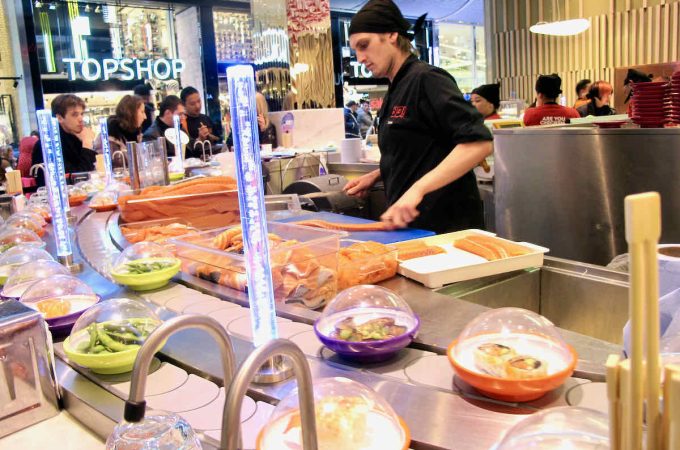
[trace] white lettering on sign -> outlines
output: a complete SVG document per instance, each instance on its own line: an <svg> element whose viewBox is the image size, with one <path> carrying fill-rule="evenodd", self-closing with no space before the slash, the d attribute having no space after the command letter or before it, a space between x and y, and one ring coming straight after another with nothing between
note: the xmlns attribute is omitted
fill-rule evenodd
<svg viewBox="0 0 680 450"><path fill-rule="evenodd" d="M185 63L181 60L164 58L143 60L127 58L119 59L104 59L100 61L92 58L82 60L75 58L64 58L63 62L67 65L67 72L70 80L75 80L79 77L87 81L108 80L116 75L120 79L124 81L150 79L164 80L177 79L179 75L185 68Z"/></svg>
<svg viewBox="0 0 680 450"><path fill-rule="evenodd" d="M372 77L372 72L367 69L365 65L360 63L356 61L351 61L350 64L353 68L355 78L368 78Z"/></svg>

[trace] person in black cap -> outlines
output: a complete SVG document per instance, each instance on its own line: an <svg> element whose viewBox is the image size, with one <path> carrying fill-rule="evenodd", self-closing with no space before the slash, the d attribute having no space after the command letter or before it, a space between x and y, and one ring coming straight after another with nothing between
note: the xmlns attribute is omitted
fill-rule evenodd
<svg viewBox="0 0 680 450"><path fill-rule="evenodd" d="M140 97L144 100L144 108L146 117L141 127L142 133L153 124L155 108L151 100L151 93L152 87L147 83L144 84L135 86L134 90L134 94Z"/></svg>
<svg viewBox="0 0 680 450"><path fill-rule="evenodd" d="M482 115L485 120L492 120L501 119L501 116L497 112L497 110L500 106L500 84L485 84L474 89L471 94L471 103Z"/></svg>
<svg viewBox="0 0 680 450"><path fill-rule="evenodd" d="M535 126L542 125L563 124L568 123L569 119L574 118L580 118L579 113L574 108L562 106L557 103L557 99L562 92L561 87L561 78L555 73L550 75L540 75L537 80L535 87L536 93L536 107L527 109L523 119L525 126Z"/></svg>
<svg viewBox="0 0 680 450"><path fill-rule="evenodd" d="M483 208L472 169L492 152L492 136L483 123L483 118L464 98L452 76L447 72L419 60L413 52L409 22L405 20L397 6L390 0L370 0L352 19L349 30L351 46L356 52L358 62L366 65L376 78L388 78L390 85L379 114L380 169L350 181L343 189L350 195L365 196L377 181L383 180L389 208L380 218L389 228L401 228L409 225L442 233L462 229L483 227ZM414 27L415 34L425 19L421 16Z"/></svg>

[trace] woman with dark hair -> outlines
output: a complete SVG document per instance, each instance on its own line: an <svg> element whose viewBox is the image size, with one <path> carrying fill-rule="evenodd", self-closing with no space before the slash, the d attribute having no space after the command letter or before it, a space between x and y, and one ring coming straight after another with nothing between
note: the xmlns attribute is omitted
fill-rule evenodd
<svg viewBox="0 0 680 450"><path fill-rule="evenodd" d="M112 163L114 167L122 167L124 161L119 157L113 157L113 154L118 151L122 151L125 156L127 153L127 142L142 142L142 136L141 127L146 117L144 101L141 97L135 95L125 95L120 101L116 108L115 115L111 116L107 119L110 149L112 157ZM95 139L94 150L98 153L102 153L102 147L101 134Z"/></svg>
<svg viewBox="0 0 680 450"><path fill-rule="evenodd" d="M613 88L611 84L605 81L597 81L591 85L587 97L590 101L577 109L581 117L592 116L604 116L617 114L615 110L609 106L611 96L613 92Z"/></svg>

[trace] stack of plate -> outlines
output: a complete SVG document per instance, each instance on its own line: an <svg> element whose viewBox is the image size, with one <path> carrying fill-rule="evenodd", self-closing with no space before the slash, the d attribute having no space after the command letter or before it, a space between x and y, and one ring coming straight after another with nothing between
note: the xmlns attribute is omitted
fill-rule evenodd
<svg viewBox="0 0 680 450"><path fill-rule="evenodd" d="M669 116L672 123L676 125L680 125L680 71L676 71L672 76L670 86L670 112Z"/></svg>
<svg viewBox="0 0 680 450"><path fill-rule="evenodd" d="M644 128L659 128L671 121L670 116L671 110L670 106L671 84L667 82L664 81L660 82L642 82L633 84L632 113L632 121Z"/></svg>

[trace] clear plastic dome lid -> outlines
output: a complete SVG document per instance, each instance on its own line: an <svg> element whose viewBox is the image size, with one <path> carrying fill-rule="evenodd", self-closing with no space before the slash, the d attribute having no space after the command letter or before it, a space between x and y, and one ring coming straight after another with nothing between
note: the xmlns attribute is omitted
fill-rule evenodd
<svg viewBox="0 0 680 450"><path fill-rule="evenodd" d="M21 296L20 301L27 306L41 312L48 319L67 315L79 312L84 310L96 303L98 299L94 291L84 282L70 275L52 275L50 277L37 281L29 286Z"/></svg>
<svg viewBox="0 0 680 450"><path fill-rule="evenodd" d="M129 270L138 263L143 263L152 261L157 262L164 262L173 264L177 261L173 254L165 247L157 243L142 241L126 248L116 259L113 266L113 270L120 273L134 273Z"/></svg>
<svg viewBox="0 0 680 450"><path fill-rule="evenodd" d="M113 180L105 187L105 191L112 192L120 193L124 192L129 191L131 190L131 186L125 183Z"/></svg>
<svg viewBox="0 0 680 450"><path fill-rule="evenodd" d="M364 385L346 378L337 377L317 380L313 385L318 447L325 450L399 450L408 448L410 438L408 430L389 404L374 391ZM259 450L284 449L300 449L302 444L301 421L297 389L293 389L291 393L281 400L273 412L268 423L261 431Z"/></svg>
<svg viewBox="0 0 680 450"><path fill-rule="evenodd" d="M44 231L42 223L46 222L40 216L39 221L29 216L23 215L11 215L5 222L2 229L25 229L33 232L40 236L44 234Z"/></svg>
<svg viewBox="0 0 680 450"><path fill-rule="evenodd" d="M202 447L198 436L188 422L178 415L174 413L162 411L148 411L140 422L132 423L123 421L117 425L107 439L106 450L140 450L163 449L200 450Z"/></svg>
<svg viewBox="0 0 680 450"><path fill-rule="evenodd" d="M458 337L453 353L454 357L458 364L476 373L511 379L523 379L543 377L566 371L573 362L574 356L571 349L565 342L554 325L547 319L531 311L519 308L497 308L479 315L466 326Z"/></svg>
<svg viewBox="0 0 680 450"><path fill-rule="evenodd" d="M0 255L0 278L9 276L14 269L25 264L40 261L54 261L54 258L46 251L40 248L28 245L18 245L8 250Z"/></svg>
<svg viewBox="0 0 680 450"><path fill-rule="evenodd" d="M20 298L25 291L34 283L54 275L69 275L68 269L62 265L54 261L45 260L41 260L19 266L10 273L5 284L2 293L3 297L16 298Z"/></svg>
<svg viewBox="0 0 680 450"><path fill-rule="evenodd" d="M97 207L113 205L117 203L118 192L112 191L102 191L95 194L90 201L89 206L92 207Z"/></svg>
<svg viewBox="0 0 680 450"><path fill-rule="evenodd" d="M507 432L495 450L535 449L549 449L564 448L584 450L605 450L610 448L608 416L598 411L579 407L561 407L547 409L532 415L518 423Z"/></svg>
<svg viewBox="0 0 680 450"><path fill-rule="evenodd" d="M47 225L44 215L39 212L27 208L23 210L14 214L10 217L27 217L31 219L43 227Z"/></svg>
<svg viewBox="0 0 680 450"><path fill-rule="evenodd" d="M417 325L418 321L410 307L402 297L383 287L371 285L361 285L348 288L338 294L326 307L316 325L317 331L326 336L347 341L355 342L385 340L411 332Z"/></svg>
<svg viewBox="0 0 680 450"><path fill-rule="evenodd" d="M75 323L70 335L70 347L84 353L93 353L95 349L84 347L88 345L94 346L100 345L114 352L123 350L122 346L132 345L137 346L141 345L152 331L162 323L161 319L147 306L142 302L124 298L116 298L99 302L83 313ZM95 343L92 343L90 339L96 327Z"/></svg>
<svg viewBox="0 0 680 450"><path fill-rule="evenodd" d="M88 194L94 193L100 190L96 184L91 180L87 180L85 181L81 181L73 185L77 188L81 189Z"/></svg>
<svg viewBox="0 0 680 450"><path fill-rule="evenodd" d="M79 185L71 185L67 187L69 197L86 197L88 196L88 192L84 189L83 188L78 186Z"/></svg>
<svg viewBox="0 0 680 450"><path fill-rule="evenodd" d="M15 246L22 244L40 247L44 247L45 243L41 239L36 233L30 230L23 228L6 227L0 231L0 254Z"/></svg>
<svg viewBox="0 0 680 450"><path fill-rule="evenodd" d="M41 201L40 200L31 202L34 197L32 196L23 212L33 212L40 215L46 220L51 217L51 212L50 208L48 204Z"/></svg>

